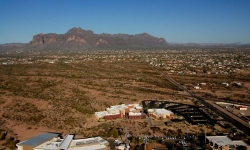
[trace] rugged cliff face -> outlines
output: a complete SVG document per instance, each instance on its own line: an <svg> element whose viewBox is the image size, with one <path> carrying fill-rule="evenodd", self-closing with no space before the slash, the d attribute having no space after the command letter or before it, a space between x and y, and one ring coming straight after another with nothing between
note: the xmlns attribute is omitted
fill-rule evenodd
<svg viewBox="0 0 250 150"><path fill-rule="evenodd" d="M84 30L80 28L71 28L67 33L63 34L56 34L52 33L48 34L40 34L33 36L33 38L29 45L33 47L50 46L55 46L53 47L60 46L74 47L89 48L102 48L115 47L119 48L130 47L165 47L169 45L165 40L164 38L160 38L154 37L146 33L138 34L134 35L122 34L94 34L93 31L89 30Z"/></svg>
<svg viewBox="0 0 250 150"><path fill-rule="evenodd" d="M44 34L39 34L34 36L33 37L33 38L31 42L29 43L32 45L40 45L47 44L56 43L58 38L58 35L56 34L48 34L42 35Z"/></svg>

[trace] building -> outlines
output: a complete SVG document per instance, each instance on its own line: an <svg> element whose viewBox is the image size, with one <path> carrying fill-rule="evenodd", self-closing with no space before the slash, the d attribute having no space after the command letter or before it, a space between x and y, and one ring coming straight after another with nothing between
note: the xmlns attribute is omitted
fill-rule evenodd
<svg viewBox="0 0 250 150"><path fill-rule="evenodd" d="M128 118L131 119L142 119L142 113L139 113L129 112Z"/></svg>
<svg viewBox="0 0 250 150"><path fill-rule="evenodd" d="M193 88L199 90L197 89L202 89L198 86L193 86Z"/></svg>
<svg viewBox="0 0 250 150"><path fill-rule="evenodd" d="M243 110L247 110L247 106L237 105L239 106L235 106L236 109Z"/></svg>
<svg viewBox="0 0 250 150"><path fill-rule="evenodd" d="M109 120L113 119L117 119L122 118L122 114L118 113L120 114L109 114L104 116L104 119Z"/></svg>
<svg viewBox="0 0 250 150"><path fill-rule="evenodd" d="M128 144L127 148L125 143L121 143L115 146L115 150L129 150L130 146Z"/></svg>
<svg viewBox="0 0 250 150"><path fill-rule="evenodd" d="M223 82L222 85L224 85L226 87L230 86L229 85L229 83Z"/></svg>
<svg viewBox="0 0 250 150"><path fill-rule="evenodd" d="M206 83L202 82L204 83L200 83L200 85L205 86L206 86Z"/></svg>
<svg viewBox="0 0 250 150"><path fill-rule="evenodd" d="M61 139L61 134L55 133L44 133L42 134L22 142L16 144L17 148L17 150L60 150L58 149L65 150L97 150L95 149L102 150L110 150L109 143L108 141L100 137L96 137L81 139L74 139L74 135L70 134L66 135L64 139L62 137Z"/></svg>
<svg viewBox="0 0 250 150"><path fill-rule="evenodd" d="M148 109L148 115L151 117L158 119L172 119L176 118L176 117L173 112L170 111L165 109Z"/></svg>
<svg viewBox="0 0 250 150"><path fill-rule="evenodd" d="M208 141L205 141L209 144L212 149L221 150L235 150L237 147L242 146L246 146L247 148L247 150L250 150L250 146L247 145L244 141L240 140L234 141L229 138L226 136L206 136L206 140Z"/></svg>
<svg viewBox="0 0 250 150"><path fill-rule="evenodd" d="M36 148L37 147L42 144L50 141L52 142L52 141L57 143L58 145L57 139L58 139L60 134L54 133L44 133L40 135L27 140L19 143L15 146L17 146L17 150L32 150Z"/></svg>
<svg viewBox="0 0 250 150"><path fill-rule="evenodd" d="M101 111L99 112L95 112L95 117L98 119L104 118L104 116L109 115L109 112L105 111Z"/></svg>

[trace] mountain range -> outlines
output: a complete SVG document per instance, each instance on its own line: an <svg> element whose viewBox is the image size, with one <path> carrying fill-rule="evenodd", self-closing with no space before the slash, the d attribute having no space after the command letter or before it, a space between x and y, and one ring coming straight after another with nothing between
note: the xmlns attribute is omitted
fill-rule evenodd
<svg viewBox="0 0 250 150"><path fill-rule="evenodd" d="M68 31L64 34L59 34L53 33L43 34L41 33L33 36L33 39L28 43L14 43L0 44L0 51L23 50L60 50L64 49L71 50L97 49L153 49L182 48L203 48L234 47L249 47L250 44L234 43L225 44L223 43L169 43L163 38L155 37L147 33L137 34L133 35L125 34L110 34L104 33L100 34L96 34L92 31L74 27Z"/></svg>
<svg viewBox="0 0 250 150"><path fill-rule="evenodd" d="M89 49L112 48L162 48L166 47L170 45L164 38L158 38L150 35L146 33L132 35L126 34L105 34L107 33L100 34L96 34L92 31L74 27L64 34L57 34L53 33L45 34L39 34L35 35L28 45L29 47L36 48L66 48Z"/></svg>

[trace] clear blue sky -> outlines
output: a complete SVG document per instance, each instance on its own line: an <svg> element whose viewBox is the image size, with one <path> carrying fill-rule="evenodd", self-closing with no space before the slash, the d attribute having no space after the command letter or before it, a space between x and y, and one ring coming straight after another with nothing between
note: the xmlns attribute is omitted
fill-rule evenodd
<svg viewBox="0 0 250 150"><path fill-rule="evenodd" d="M0 44L5 43L19 42L26 43L30 41L35 34L42 33L54 33L63 34L73 27L80 27L87 30L91 30L96 34L105 33L121 33L136 34L145 32L157 37L163 37L169 42L178 42L185 43L189 42L204 43L231 43L235 42L250 43L250 0L0 0Z"/></svg>

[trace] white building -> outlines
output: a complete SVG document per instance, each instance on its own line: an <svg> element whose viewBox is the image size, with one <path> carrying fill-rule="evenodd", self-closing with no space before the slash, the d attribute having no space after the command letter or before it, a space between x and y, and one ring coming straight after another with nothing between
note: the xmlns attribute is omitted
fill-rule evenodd
<svg viewBox="0 0 250 150"><path fill-rule="evenodd" d="M200 83L200 85L205 86L206 86L206 83Z"/></svg>
<svg viewBox="0 0 250 150"><path fill-rule="evenodd" d="M109 144L109 142L104 139L100 137L95 137L83 139L73 139L74 137L74 135L69 134L63 139L60 138L60 134L54 133L44 133L42 134L22 142L16 144L17 148L18 146L17 150L60 150L58 149L65 150L97 150L95 149L102 150L108 150L110 149Z"/></svg>
<svg viewBox="0 0 250 150"><path fill-rule="evenodd" d="M248 150L249 148L250 150L250 146L248 146L244 141L240 140L234 141L229 138L226 136L206 136L207 142L213 150L214 149L219 149L226 150L235 149L239 146L246 146Z"/></svg>
<svg viewBox="0 0 250 150"><path fill-rule="evenodd" d="M105 116L117 115L120 114L121 118L125 117L125 114L131 112L135 113L139 113L141 112L143 108L138 104L128 104L130 105L120 104L122 105L118 105L110 106L110 108L106 108L106 111L95 112L95 116L97 119L104 118L105 118Z"/></svg>
<svg viewBox="0 0 250 150"><path fill-rule="evenodd" d="M109 112L107 111L101 111L99 112L95 112L95 117L98 119L100 119L107 115L109 115Z"/></svg>
<svg viewBox="0 0 250 150"><path fill-rule="evenodd" d="M114 108L108 108L106 109L109 114L119 114L120 113L120 109Z"/></svg>
<svg viewBox="0 0 250 150"><path fill-rule="evenodd" d="M221 84L227 87L229 86L229 83L224 82Z"/></svg>
<svg viewBox="0 0 250 150"><path fill-rule="evenodd" d="M161 118L164 119L169 118L167 119L172 119L176 117L173 112L170 111L165 109L148 109L148 112L149 116L153 117L157 119Z"/></svg>
<svg viewBox="0 0 250 150"><path fill-rule="evenodd" d="M198 86L193 86L194 89L202 89Z"/></svg>
<svg viewBox="0 0 250 150"><path fill-rule="evenodd" d="M122 143L120 144L116 146L115 145L115 150L129 150L130 146L128 145L126 149L126 144L124 143Z"/></svg>

